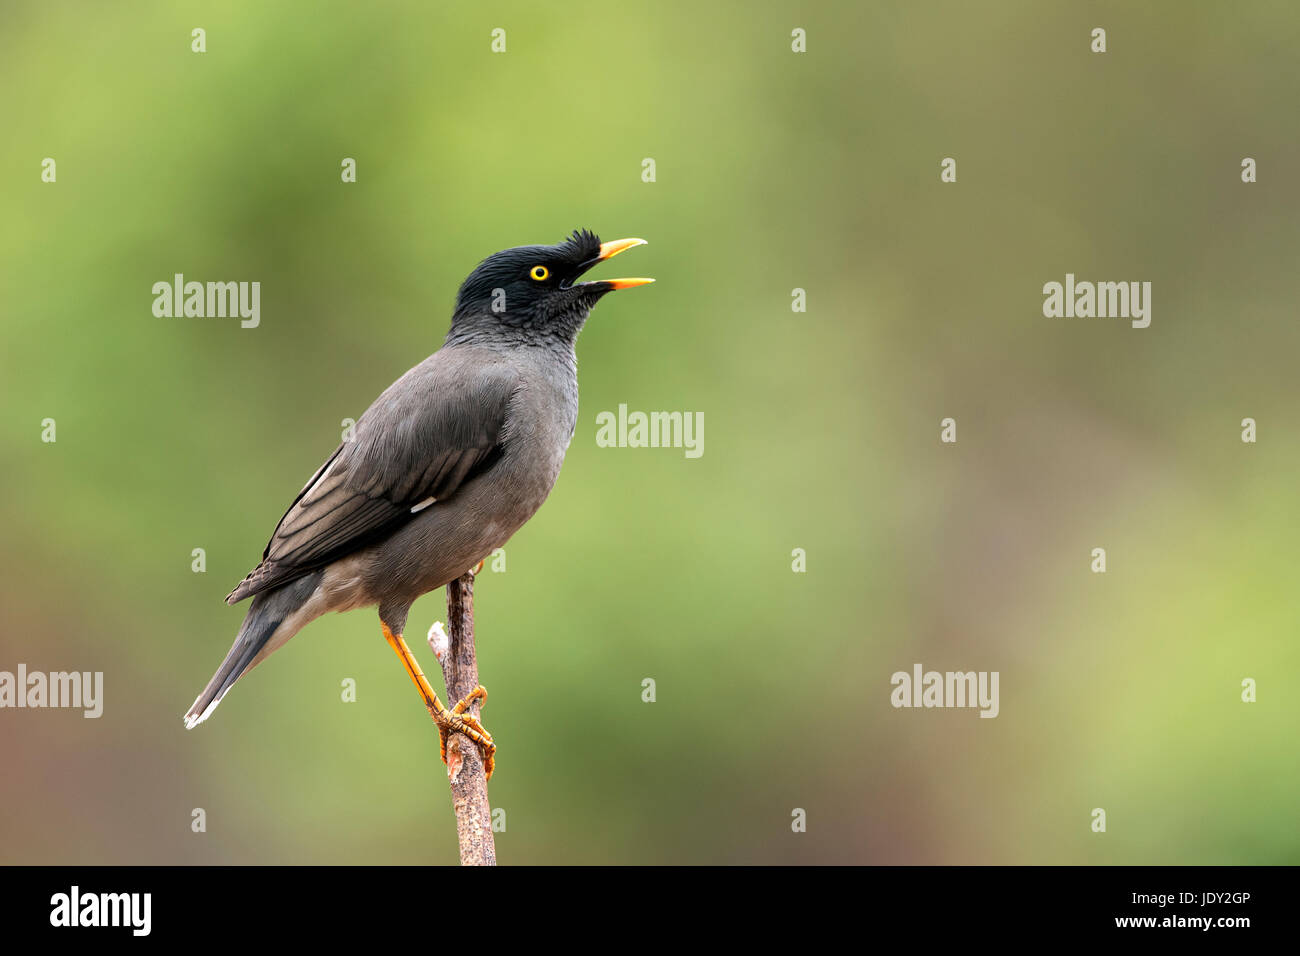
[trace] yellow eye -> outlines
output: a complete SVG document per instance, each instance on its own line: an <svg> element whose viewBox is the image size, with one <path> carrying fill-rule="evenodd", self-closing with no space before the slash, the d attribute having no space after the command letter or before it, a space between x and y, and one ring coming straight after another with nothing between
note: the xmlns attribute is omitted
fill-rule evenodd
<svg viewBox="0 0 1300 956"><path fill-rule="evenodd" d="M537 265L532 268L530 274L533 279L539 281L545 281L549 276L549 271L545 266Z"/></svg>

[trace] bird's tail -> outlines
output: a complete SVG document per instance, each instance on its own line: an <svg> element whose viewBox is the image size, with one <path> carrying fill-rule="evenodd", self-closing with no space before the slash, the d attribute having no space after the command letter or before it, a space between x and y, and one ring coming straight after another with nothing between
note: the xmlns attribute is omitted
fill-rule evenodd
<svg viewBox="0 0 1300 956"><path fill-rule="evenodd" d="M183 718L187 729L191 729L207 718L238 679L269 653L289 639L310 618L294 620L313 593L320 578L319 572L255 597L232 647L212 678ZM288 633L276 634L284 624L293 625Z"/></svg>

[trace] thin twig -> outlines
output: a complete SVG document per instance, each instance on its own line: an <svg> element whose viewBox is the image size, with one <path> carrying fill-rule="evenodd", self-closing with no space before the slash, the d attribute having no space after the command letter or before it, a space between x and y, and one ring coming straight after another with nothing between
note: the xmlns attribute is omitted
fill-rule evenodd
<svg viewBox="0 0 1300 956"><path fill-rule="evenodd" d="M448 742L448 773L454 811L456 815L461 865L495 866L496 858L484 766L478 746L463 734L454 734ZM474 642L473 597L474 572L470 572L446 585L449 625L448 646L439 647L440 629L436 624L430 632L429 640L441 664L450 706L467 696L479 683ZM476 701L467 711L475 717L479 715L479 705Z"/></svg>

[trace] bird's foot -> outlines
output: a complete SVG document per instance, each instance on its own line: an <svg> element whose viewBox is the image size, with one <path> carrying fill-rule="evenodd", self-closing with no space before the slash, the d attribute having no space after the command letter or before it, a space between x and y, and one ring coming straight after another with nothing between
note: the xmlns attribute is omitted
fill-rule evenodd
<svg viewBox="0 0 1300 956"><path fill-rule="evenodd" d="M440 738L440 751L443 762L448 765L448 741L450 736L458 733L466 736L480 748L486 780L491 778L494 768L495 744L491 735L478 718L467 712L469 707L477 702L481 706L488 696L485 688L479 685L449 711L438 702L436 707L429 707L430 713L438 727Z"/></svg>
<svg viewBox="0 0 1300 956"><path fill-rule="evenodd" d="M441 759L450 767L448 759L448 737L453 734L464 734L480 747L486 778L490 779L494 768L495 745L493 739L476 716L467 711L475 702L481 705L487 698L487 691L480 685L449 710L439 700L400 633L395 633L381 620L383 633L387 641L398 655L439 730Z"/></svg>

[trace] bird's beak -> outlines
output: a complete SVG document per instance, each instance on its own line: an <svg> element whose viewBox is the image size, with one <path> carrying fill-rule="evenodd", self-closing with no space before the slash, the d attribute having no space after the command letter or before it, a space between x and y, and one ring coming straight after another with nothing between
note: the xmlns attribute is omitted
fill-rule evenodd
<svg viewBox="0 0 1300 956"><path fill-rule="evenodd" d="M611 258L633 247L646 244L646 240L638 238L627 238L602 243L597 256L580 266L580 273L586 271L598 263ZM642 277L638 278L622 278L592 281L580 284L588 286L601 286L610 291L615 291L652 283L654 279Z"/></svg>
<svg viewBox="0 0 1300 956"><path fill-rule="evenodd" d="M602 261L613 257L630 248L647 243L644 239L636 238L628 238L602 243L600 247L597 259Z"/></svg>

